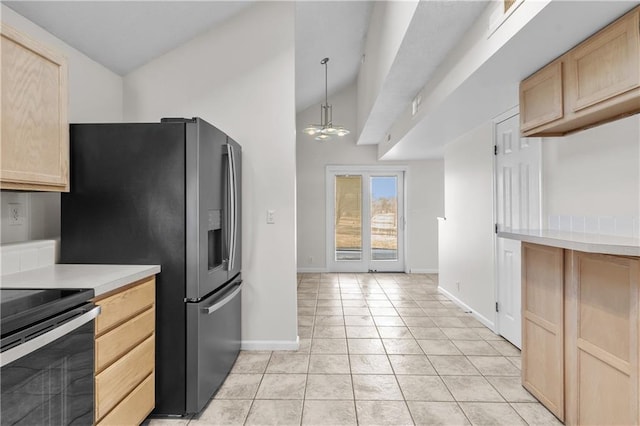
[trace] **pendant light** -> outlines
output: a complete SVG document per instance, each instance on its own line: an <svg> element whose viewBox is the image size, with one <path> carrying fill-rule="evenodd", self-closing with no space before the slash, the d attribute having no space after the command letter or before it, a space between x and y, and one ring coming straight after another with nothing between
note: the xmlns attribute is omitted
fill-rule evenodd
<svg viewBox="0 0 640 426"><path fill-rule="evenodd" d="M334 126L332 122L332 106L328 104L327 83L327 64L330 58L323 58L320 63L325 66L325 103L321 107L321 117L320 124L313 124L304 129L303 132L307 134L315 137L315 139L320 141L329 140L334 136L345 136L351 132L342 126Z"/></svg>

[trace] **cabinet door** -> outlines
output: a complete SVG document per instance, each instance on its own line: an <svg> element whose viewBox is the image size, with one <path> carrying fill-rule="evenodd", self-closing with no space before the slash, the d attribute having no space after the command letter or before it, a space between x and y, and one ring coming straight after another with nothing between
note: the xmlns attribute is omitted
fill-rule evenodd
<svg viewBox="0 0 640 426"><path fill-rule="evenodd" d="M563 117L563 102L562 61L558 60L542 68L542 69L520 83L520 104L521 132L525 132L532 129L559 119Z"/></svg>
<svg viewBox="0 0 640 426"><path fill-rule="evenodd" d="M564 268L563 250L558 248L525 243L522 246L522 310L523 314L522 327L522 384L553 413L560 419L564 419L564 316L563 302Z"/></svg>
<svg viewBox="0 0 640 426"><path fill-rule="evenodd" d="M568 424L640 424L638 407L639 398L638 387L639 376L638 363L639 342L638 289L640 277L640 259L578 252L571 252L571 273L568 282L566 313L567 373L567 403L566 418Z"/></svg>
<svg viewBox="0 0 640 426"><path fill-rule="evenodd" d="M639 21L640 11L636 10L617 21L570 51L567 57L567 63L566 84L568 89L567 100L569 108L574 112L578 111L640 86L640 36Z"/></svg>
<svg viewBox="0 0 640 426"><path fill-rule="evenodd" d="M0 28L1 34L1 129L0 134L1 158L0 177L2 189L26 189L60 191L68 190L68 154L67 85L67 69L66 60L63 56L51 51L34 40L3 24Z"/></svg>

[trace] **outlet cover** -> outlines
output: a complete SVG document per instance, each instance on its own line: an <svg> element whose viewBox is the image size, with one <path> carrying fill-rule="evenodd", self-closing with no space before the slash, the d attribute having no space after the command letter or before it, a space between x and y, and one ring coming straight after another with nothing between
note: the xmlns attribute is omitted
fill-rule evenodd
<svg viewBox="0 0 640 426"><path fill-rule="evenodd" d="M19 226L25 224L25 211L23 203L8 203L8 226Z"/></svg>

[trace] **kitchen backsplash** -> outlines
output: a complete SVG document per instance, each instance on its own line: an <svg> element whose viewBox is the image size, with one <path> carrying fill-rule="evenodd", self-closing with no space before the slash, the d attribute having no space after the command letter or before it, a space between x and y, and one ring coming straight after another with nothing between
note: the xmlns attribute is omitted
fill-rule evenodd
<svg viewBox="0 0 640 426"><path fill-rule="evenodd" d="M56 263L58 242L57 240L39 240L17 243L13 243L0 245L0 275L6 275L19 272L22 272L46 266Z"/></svg>
<svg viewBox="0 0 640 426"><path fill-rule="evenodd" d="M570 232L619 236L640 238L640 217L635 216L582 216L560 215L550 215L548 218L548 228L551 230L557 230Z"/></svg>

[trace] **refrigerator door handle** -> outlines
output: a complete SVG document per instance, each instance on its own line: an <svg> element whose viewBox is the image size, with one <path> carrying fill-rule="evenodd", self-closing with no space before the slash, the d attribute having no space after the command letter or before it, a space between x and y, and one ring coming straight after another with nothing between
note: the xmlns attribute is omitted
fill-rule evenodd
<svg viewBox="0 0 640 426"><path fill-rule="evenodd" d="M243 281L240 281L236 284L237 288L230 293L221 300L208 307L202 308L202 312L207 314L211 314L215 312L220 309L232 300L242 289L243 285Z"/></svg>
<svg viewBox="0 0 640 426"><path fill-rule="evenodd" d="M230 271L231 270L235 269L236 252L238 245L238 221L239 223L238 214L238 187L237 183L238 179L237 173L236 154L234 150L232 145L230 145L231 149L232 156L233 172L233 235L233 244L232 242L233 249L232 253L233 253L231 265Z"/></svg>
<svg viewBox="0 0 640 426"><path fill-rule="evenodd" d="M235 166L233 148L231 144L227 144L228 174L229 208L228 245L229 254L228 269L229 271L233 270L234 265L235 243L235 207L236 209L235 200L236 195L235 192L235 172L234 170Z"/></svg>

